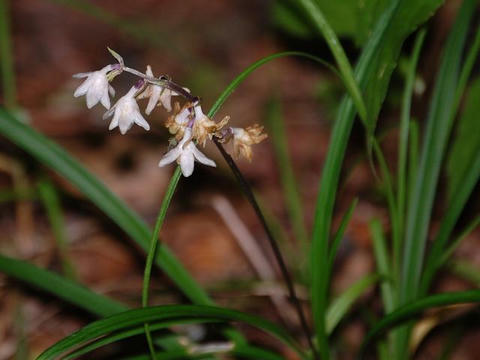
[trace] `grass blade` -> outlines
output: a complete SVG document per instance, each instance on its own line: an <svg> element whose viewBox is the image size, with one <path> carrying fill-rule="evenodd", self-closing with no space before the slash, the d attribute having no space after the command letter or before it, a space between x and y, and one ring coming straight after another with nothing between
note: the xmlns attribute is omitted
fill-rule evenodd
<svg viewBox="0 0 480 360"><path fill-rule="evenodd" d="M335 199L341 167L355 116L355 107L347 96L342 102L332 132L331 139L320 182L315 214L312 242L311 259L312 279L311 293L313 316L316 329L317 341L322 353L324 360L328 360L328 344L326 340L325 323L325 318L328 290L327 270L324 259L328 257L328 242ZM355 75L359 85L364 92L364 98L369 116L375 119L385 96L391 74L394 68L404 40L415 28L431 16L436 8L441 4L440 0L429 0L421 2L414 0L397 0L391 2L390 6L384 11L363 51L355 70Z"/></svg>
<svg viewBox="0 0 480 360"><path fill-rule="evenodd" d="M86 326L58 342L42 353L36 360L43 360L52 359L74 349L78 346L87 342L109 334L115 331L126 329L146 323L158 324L165 323L171 324L173 320L183 323L200 319L206 319L228 321L238 321L243 322L260 329L279 339L299 354L301 358L305 358L298 345L284 330L269 322L258 317L233 310L209 306L195 305L167 305L131 310L92 323Z"/></svg>
<svg viewBox="0 0 480 360"><path fill-rule="evenodd" d="M345 231L349 223L355 209L358 203L358 197L352 201L352 202L346 213L343 216L339 227L334 236L332 242L329 252L328 260L329 266L328 264L329 273L331 273L333 269L334 262L341 242L344 236Z"/></svg>
<svg viewBox="0 0 480 360"><path fill-rule="evenodd" d="M69 303L77 306L93 314L104 317L128 310L127 306L101 295L97 294L86 288L54 273L40 268L27 262L0 255L0 271L6 274L56 296L61 299Z"/></svg>
<svg viewBox="0 0 480 360"><path fill-rule="evenodd" d="M367 335L362 345L359 355L360 360L366 355L366 350L372 341L389 328L396 326L417 316L423 311L431 308L456 304L463 304L480 302L480 290L468 290L470 291L456 292L451 292L434 295L421 299L415 301L409 304L403 306L397 309L393 312L382 318L377 324Z"/></svg>
<svg viewBox="0 0 480 360"><path fill-rule="evenodd" d="M328 23L321 10L314 0L298 0L301 6L316 28L324 38L333 54L341 74L341 78L355 105L358 113L360 117L366 126L369 127L367 117L367 111L360 91L354 76L352 68L339 40L331 27Z"/></svg>
<svg viewBox="0 0 480 360"><path fill-rule="evenodd" d="M40 197L46 210L47 214L57 246L60 258L61 258L63 272L67 278L75 281L77 278L76 273L68 252L67 241L67 237L65 233L65 229L64 220L59 198L55 188L51 182L46 179L42 179L38 184L38 188Z"/></svg>
<svg viewBox="0 0 480 360"><path fill-rule="evenodd" d="M157 219L152 236L149 249L147 253L147 257L144 274L142 289L142 307L148 307L149 289L151 272L156 253L157 253L157 246L159 239L159 233L164 221L167 211L181 175L181 170L178 165L173 175L167 188L166 193L163 199ZM149 327L147 323L144 326L146 336L149 348L153 359L156 360L154 347Z"/></svg>
<svg viewBox="0 0 480 360"><path fill-rule="evenodd" d="M331 334L335 328L346 314L356 300L371 286L378 281L379 276L376 274L370 274L363 277L352 285L333 301L327 310L326 317L326 328L327 334Z"/></svg>
<svg viewBox="0 0 480 360"><path fill-rule="evenodd" d="M403 236L404 221L407 195L407 178L406 174L407 166L407 155L409 139L408 138L410 126L410 112L417 66L418 60L426 34L426 30L424 29L419 31L416 37L411 57L408 66L406 80L402 102L400 130L398 155L397 178L397 204L398 208L397 213L397 222L399 226L397 238L401 239ZM397 247L397 252L394 253L394 258L397 265L399 262L400 251Z"/></svg>
<svg viewBox="0 0 480 360"><path fill-rule="evenodd" d="M60 147L26 125L20 122L4 109L0 109L0 132L20 147L28 152L34 157L59 173L71 182L117 224L121 228L135 240L142 248L147 249L151 237L151 233L146 223L111 192L79 163ZM212 304L205 292L194 280L166 246L162 246L158 251L156 262L188 297L195 303L204 304Z"/></svg>
<svg viewBox="0 0 480 360"><path fill-rule="evenodd" d="M376 265L379 273L382 278L382 282L380 286L382 299L384 307L384 313L388 314L394 309L395 303L395 297L393 283L394 278L390 266L391 262L387 252L386 239L385 239L381 223L378 219L375 219L370 222L370 230L372 234L372 240Z"/></svg>
<svg viewBox="0 0 480 360"><path fill-rule="evenodd" d="M404 245L402 278L399 295L401 304L411 301L418 295L428 230L432 208L437 186L440 168L446 145L452 125L452 109L454 105L454 97L458 79L462 51L466 38L470 21L476 4L476 0L465 0L449 37L435 87L427 121L427 125L419 168L408 211Z"/></svg>
<svg viewBox="0 0 480 360"><path fill-rule="evenodd" d="M298 189L299 188L288 152L286 130L280 102L278 98L274 98L268 103L267 110L267 114L266 118L270 136L274 147L276 160L279 168L281 181L284 194L294 233L296 238L304 254L307 248L308 236L307 230L305 225L302 207L302 203Z"/></svg>

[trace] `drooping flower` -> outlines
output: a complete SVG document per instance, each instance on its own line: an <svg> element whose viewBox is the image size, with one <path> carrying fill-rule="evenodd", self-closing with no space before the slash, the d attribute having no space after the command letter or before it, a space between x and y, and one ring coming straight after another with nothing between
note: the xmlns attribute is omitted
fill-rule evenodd
<svg viewBox="0 0 480 360"><path fill-rule="evenodd" d="M197 140L198 144L202 144L204 147L207 137L211 139L214 133L215 133L224 127L228 122L231 117L227 116L218 123L214 122L205 115L202 110L200 104L197 103L194 107L195 116L194 120L193 129L193 137Z"/></svg>
<svg viewBox="0 0 480 360"><path fill-rule="evenodd" d="M80 73L73 75L74 78L87 78L74 92L74 97L86 95L86 102L89 109L91 108L99 102L107 109L110 109L110 104L109 91L112 97L115 93L113 87L109 84L109 80L107 74L111 71L116 69L115 65L108 65L100 70L92 72Z"/></svg>
<svg viewBox="0 0 480 360"><path fill-rule="evenodd" d="M160 86L155 84L149 83L145 89L138 97L139 99L150 98L146 108L145 112L148 116L153 110L159 101L165 109L169 112L172 110L171 101L171 96L178 96L179 94L165 87ZM146 75L150 77L154 77L151 67L148 64L146 72ZM183 88L187 91L189 91L187 88Z"/></svg>
<svg viewBox="0 0 480 360"><path fill-rule="evenodd" d="M192 103L186 103L181 109L179 104L175 103L173 115L169 116L166 121L165 124L171 134L174 135L177 140L183 139L185 129L193 118L193 107Z"/></svg>
<svg viewBox="0 0 480 360"><path fill-rule="evenodd" d="M131 88L127 94L120 98L112 108L104 114L103 119L108 119L113 113L113 118L109 126L109 130L112 130L118 126L122 135L124 135L132 126L135 123L148 131L150 127L148 123L141 114L135 98L136 93L142 85L136 85Z"/></svg>
<svg viewBox="0 0 480 360"><path fill-rule="evenodd" d="M160 161L158 166L162 167L175 161L180 165L183 176L188 177L193 173L195 160L205 165L216 167L216 165L214 161L208 158L201 152L196 147L192 139L192 131L190 128L186 128L182 139L175 148L166 153Z"/></svg>
<svg viewBox="0 0 480 360"><path fill-rule="evenodd" d="M245 129L241 128L231 128L233 136L233 140L234 154L237 158L241 156L245 158L249 161L251 161L252 155L251 145L259 143L269 136L261 131L263 131L263 126L256 124Z"/></svg>

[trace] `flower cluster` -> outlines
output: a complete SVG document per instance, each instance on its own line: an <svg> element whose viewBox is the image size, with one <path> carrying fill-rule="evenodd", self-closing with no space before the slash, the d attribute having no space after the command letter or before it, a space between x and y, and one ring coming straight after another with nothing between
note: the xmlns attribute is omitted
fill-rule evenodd
<svg viewBox="0 0 480 360"><path fill-rule="evenodd" d="M234 156L238 157L242 156L251 162L252 155L251 145L259 143L267 137L262 126L256 125L244 129L227 126L229 121L228 116L218 122L211 119L203 112L199 98L192 95L189 89L180 86L172 81L166 76L155 77L149 65L144 73L126 66L121 56L109 48L110 52L119 63L108 65L97 71L75 74L74 78L86 78L82 84L75 90L74 97L85 96L88 109L100 102L107 110L102 119L112 118L109 127L109 131L118 127L123 136L135 124L148 131L151 127L141 113L137 101L139 99L149 99L144 113L149 116L155 108L161 106L168 112L173 112L165 122L165 126L174 137L170 142L176 144L174 148L168 151L158 163L162 167L175 161L180 165L183 174L186 178L193 173L195 160L207 166L216 167L215 162L207 157L198 149L197 145L205 146L207 140L211 140L215 137L220 143L226 143L233 139ZM111 107L110 98L115 96L115 91L110 84L112 80L124 71L140 77L138 82ZM172 107L172 99L174 97L182 97L186 100L182 107L177 101Z"/></svg>

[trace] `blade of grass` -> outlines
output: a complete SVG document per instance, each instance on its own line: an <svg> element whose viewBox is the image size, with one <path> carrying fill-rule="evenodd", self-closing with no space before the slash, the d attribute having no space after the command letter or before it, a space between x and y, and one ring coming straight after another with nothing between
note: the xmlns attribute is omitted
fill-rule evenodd
<svg viewBox="0 0 480 360"><path fill-rule="evenodd" d="M471 85L467 96L463 113L458 122L456 134L454 138L452 146L447 158L446 168L448 179L447 194L448 192L448 201L451 202L456 191L461 187L461 182L465 174L469 169L469 165L473 158L475 158L480 148L479 144L480 142L476 126L476 122L479 108L477 100L480 93L480 79L476 78ZM458 108L475 61L477 59L480 48L480 28L477 32L475 40L468 53L467 58L463 66L456 95L456 103L455 112Z"/></svg>
<svg viewBox="0 0 480 360"><path fill-rule="evenodd" d="M339 247L344 236L345 231L349 223L355 209L358 203L358 197L352 201L352 202L348 209L343 216L340 225L333 238L331 246L329 253L328 260L329 266L328 264L329 273L331 274L333 270L334 261L338 251ZM330 278L330 275L327 277Z"/></svg>
<svg viewBox="0 0 480 360"><path fill-rule="evenodd" d="M231 352L231 354L243 358L256 360L260 359L263 360L283 360L284 357L271 351L253 346L245 345L236 345L234 349ZM158 360L183 360L184 356L181 352L173 353L169 352L167 353L157 353L156 355ZM140 355L134 357L122 358L122 360L150 360L149 355ZM206 356L211 356L208 354L206 355L200 355L192 356L193 359L202 359Z"/></svg>
<svg viewBox="0 0 480 360"><path fill-rule="evenodd" d="M42 269L34 265L24 261L14 259L0 254L0 271L15 278L33 286L56 296L65 301L98 316L108 316L125 311L128 309L125 305L93 292L91 290L47 270Z"/></svg>
<svg viewBox="0 0 480 360"><path fill-rule="evenodd" d="M135 336L139 335L145 332L144 326L137 326L129 329L116 331L109 335L100 338L80 347L67 355L62 356L62 360L77 359L82 355L84 355L94 350L112 343ZM175 319L170 321L163 321L158 324L153 324L149 327L150 331L154 331L182 324L182 320ZM182 358L196 358L185 348L178 349L173 349L168 351L167 354L171 352L177 356L182 356ZM190 320L184 323L186 324L207 323L213 323L217 322L207 318L203 319L198 319ZM150 359L157 359L157 353L150 353Z"/></svg>
<svg viewBox="0 0 480 360"><path fill-rule="evenodd" d="M454 105L454 97L458 79L462 50L465 43L469 24L473 14L473 10L476 5L476 0L465 0L462 5L453 28L448 39L435 87L427 121L427 125L421 159L416 180L408 210L405 237L402 270L402 278L399 295L401 304L412 301L418 294L421 276L428 229L437 186L440 168L446 145L452 125L452 109Z"/></svg>
<svg viewBox="0 0 480 360"><path fill-rule="evenodd" d="M419 162L419 126L416 120L411 119L410 123L409 132L408 166L407 183L407 187L406 202L405 207L408 208L409 206L409 199L412 199L413 193L415 186L415 182L417 177ZM401 225L405 227L405 223ZM404 234L404 229L402 231Z"/></svg>
<svg viewBox="0 0 480 360"><path fill-rule="evenodd" d="M477 267L466 261L454 260L456 261L452 261L448 264L449 269L455 274L463 278L476 285L476 286L480 286L480 269Z"/></svg>
<svg viewBox="0 0 480 360"><path fill-rule="evenodd" d="M398 295L398 304L402 305L412 301L420 296L420 290L424 265L424 257L432 209L438 183L440 169L453 121L452 115L455 104L455 91L457 87L461 61L461 56L468 32L468 27L476 4L476 0L465 0L460 9L453 27L449 35L435 85L427 119L427 127L425 132L422 153L414 187L409 201L404 242L403 259ZM399 328L396 333L395 352L399 359L408 359L408 342L411 326Z"/></svg>
<svg viewBox="0 0 480 360"><path fill-rule="evenodd" d="M361 359L366 355L366 351L372 341L389 328L400 325L402 323L411 319L419 314L423 311L431 308L459 304L475 303L480 302L480 290L468 290L470 291L456 292L451 292L434 295L414 301L397 309L380 320L373 329L369 331L361 347L358 358Z"/></svg>
<svg viewBox="0 0 480 360"><path fill-rule="evenodd" d="M369 225L371 233L375 259L378 272L383 279L380 286L382 299L384 307L384 313L388 314L394 309L395 305L394 300L395 300L394 287L392 283L394 279L390 266L391 262L387 250L386 241L381 223L378 219L373 219Z"/></svg>
<svg viewBox="0 0 480 360"><path fill-rule="evenodd" d="M176 320L183 323L201 318L205 319L229 321L240 321L263 330L288 345L291 349L296 351L301 358L305 358L305 355L300 349L297 343L281 328L267 321L255 316L233 310L210 306L194 305L166 305L130 310L92 323L75 332L69 336L61 340L43 352L36 360L41 360L52 359L71 350L80 345L108 334L112 332L137 326L146 323L159 324L166 322L170 323Z"/></svg>
<svg viewBox="0 0 480 360"><path fill-rule="evenodd" d="M18 120L5 110L0 108L0 132L37 159L53 169L70 181L74 185L102 210L121 228L135 240L142 248L147 249L151 236L151 232L143 220L111 192L97 179L60 147ZM162 246L158 251L156 262L188 297L194 302L201 304L210 304L211 302L204 290L199 286L166 246Z"/></svg>
<svg viewBox="0 0 480 360"><path fill-rule="evenodd" d="M335 199L341 167L355 116L355 106L347 96L342 102L334 126L328 151L323 170L318 192L313 231L311 257L312 280L311 293L313 315L316 331L316 338L324 360L329 358L329 346L326 340L325 323L325 314L328 295L328 284L326 264L324 260L328 255L328 242ZM431 16L442 1L429 1L419 2L412 0L396 0L391 3L381 16L364 49L355 70L355 76L363 92L369 116L375 119L385 96L389 81L404 40L419 25Z"/></svg>
<svg viewBox="0 0 480 360"><path fill-rule="evenodd" d="M466 227L460 234L448 247L444 252L440 258L439 261L438 266L440 266L444 263L448 261L448 259L452 256L454 252L460 244L468 235L480 225L480 215L477 215Z"/></svg>
<svg viewBox="0 0 480 360"><path fill-rule="evenodd" d="M2 78L2 82L3 98L5 106L10 109L14 109L16 106L16 90L13 54L11 42L10 25L10 17L9 0L0 0L0 62Z"/></svg>
<svg viewBox="0 0 480 360"><path fill-rule="evenodd" d="M407 194L407 178L406 174L407 166L407 155L409 139L408 138L410 126L410 119L411 105L416 74L416 70L419 57L422 48L426 33L426 29L421 29L416 36L410 60L409 60L403 96L402 103L399 141L397 173L397 204L398 208L397 212L399 228L398 229L399 233L397 236L400 240L403 236L404 222ZM399 243L393 256L396 266L398 266L400 259ZM396 272L398 275L398 267Z"/></svg>
<svg viewBox="0 0 480 360"><path fill-rule="evenodd" d="M393 187L392 177L385 158L378 142L374 138L372 141L373 150L377 158L381 173L386 195L390 216L391 230L391 234L393 242L393 268L388 272L398 278L397 271L398 265L396 261L399 259L401 248L401 240L399 236L400 232L400 225L398 222L398 209Z"/></svg>
<svg viewBox="0 0 480 360"><path fill-rule="evenodd" d="M62 265L62 270L66 277L72 280L77 280L76 272L68 252L67 239L65 232L64 220L59 198L55 188L51 182L46 179L42 179L38 184L39 195L44 207L45 207L52 231L55 239Z"/></svg>
<svg viewBox="0 0 480 360"><path fill-rule="evenodd" d="M356 300L371 286L378 281L379 277L377 274L367 274L348 288L340 295L332 301L331 305L328 307L326 315L326 328L327 334L331 334L336 327L349 310Z"/></svg>
<svg viewBox="0 0 480 360"><path fill-rule="evenodd" d="M299 0L299 3L303 8L306 14L310 19L319 33L323 36L329 47L334 57L339 68L342 80L352 98L358 113L364 124L368 127L367 110L360 91L354 76L352 68L341 44L335 33L327 21L317 3L313 0Z"/></svg>
<svg viewBox="0 0 480 360"><path fill-rule="evenodd" d="M280 102L277 96L270 100L267 106L267 114L266 119L270 137L274 146L276 161L279 168L282 187L295 236L300 245L301 253L305 253L307 247L308 233L305 225L301 199L298 190L298 184L295 175L290 157L288 153L286 130Z"/></svg>
<svg viewBox="0 0 480 360"><path fill-rule="evenodd" d="M150 246L147 253L147 257L144 274L142 289L142 307L148 307L149 289L151 272L156 253L157 253L157 246L159 239L159 233L164 221L166 214L168 208L178 183L181 175L181 170L179 166L177 166L168 186L161 205L150 243ZM149 327L149 324L145 323L144 326L146 337L152 359L156 360L155 351Z"/></svg>

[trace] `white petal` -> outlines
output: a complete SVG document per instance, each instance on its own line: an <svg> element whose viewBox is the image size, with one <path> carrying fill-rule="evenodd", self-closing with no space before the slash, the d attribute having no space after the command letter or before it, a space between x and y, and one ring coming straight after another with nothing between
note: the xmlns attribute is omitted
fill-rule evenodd
<svg viewBox="0 0 480 360"><path fill-rule="evenodd" d="M135 115L135 123L140 126L144 128L145 130L149 131L150 129L150 127L148 123L138 111Z"/></svg>
<svg viewBox="0 0 480 360"><path fill-rule="evenodd" d="M107 109L110 109L110 100L109 96L108 91L105 91L102 96L101 100L100 101L103 106Z"/></svg>
<svg viewBox="0 0 480 360"><path fill-rule="evenodd" d="M115 107L115 112L112 120L109 126L109 130L111 130L118 126L119 124L119 119L121 114L120 110L119 112L116 106Z"/></svg>
<svg viewBox="0 0 480 360"><path fill-rule="evenodd" d="M214 161L208 158L200 151L199 151L193 143L192 143L188 145L190 146L188 147L193 146L192 151L196 159L196 160L205 165L209 166L216 167L216 165Z"/></svg>
<svg viewBox="0 0 480 360"><path fill-rule="evenodd" d="M87 106L89 109L91 108L98 103L99 99L98 92L94 90L96 89L92 87L90 87L87 92L86 96Z"/></svg>
<svg viewBox="0 0 480 360"><path fill-rule="evenodd" d="M161 91L161 87L154 85L149 85L153 88L151 88L151 93L149 101L146 109L145 112L148 116L152 112L158 102L158 101L161 96L160 97Z"/></svg>
<svg viewBox="0 0 480 360"><path fill-rule="evenodd" d="M110 117L114 112L116 107L115 105L112 107L106 112L104 114L102 117L103 120L105 120Z"/></svg>
<svg viewBox="0 0 480 360"><path fill-rule="evenodd" d="M119 125L120 133L123 135L132 127L133 123L132 119L124 116L122 117L121 117L119 121Z"/></svg>
<svg viewBox="0 0 480 360"><path fill-rule="evenodd" d="M194 156L192 152L185 150L184 150L180 156L180 164L183 176L188 177L193 173L194 167Z"/></svg>
<svg viewBox="0 0 480 360"><path fill-rule="evenodd" d="M150 65L147 65L146 75L150 77L154 77L152 70Z"/></svg>
<svg viewBox="0 0 480 360"><path fill-rule="evenodd" d="M167 89L166 88L162 94L161 93L160 100L164 108L169 112L172 110L171 103L171 98L172 94L171 90Z"/></svg>
<svg viewBox="0 0 480 360"><path fill-rule="evenodd" d="M112 119L112 120L109 126L109 130L112 130L118 126L118 119L114 119L116 118Z"/></svg>
<svg viewBox="0 0 480 360"><path fill-rule="evenodd" d="M159 167L162 167L166 165L171 163L177 159L180 154L180 149L177 147L176 147L165 154L162 158L159 163Z"/></svg>
<svg viewBox="0 0 480 360"><path fill-rule="evenodd" d="M85 72L83 73L78 73L71 76L74 78L84 78L89 76L92 72Z"/></svg>
<svg viewBox="0 0 480 360"><path fill-rule="evenodd" d="M77 97L82 96L86 94L89 88L91 83L90 79L86 79L75 91L74 93L74 97Z"/></svg>
<svg viewBox="0 0 480 360"><path fill-rule="evenodd" d="M114 97L115 95L115 90L109 83L109 87L108 89L110 96Z"/></svg>

